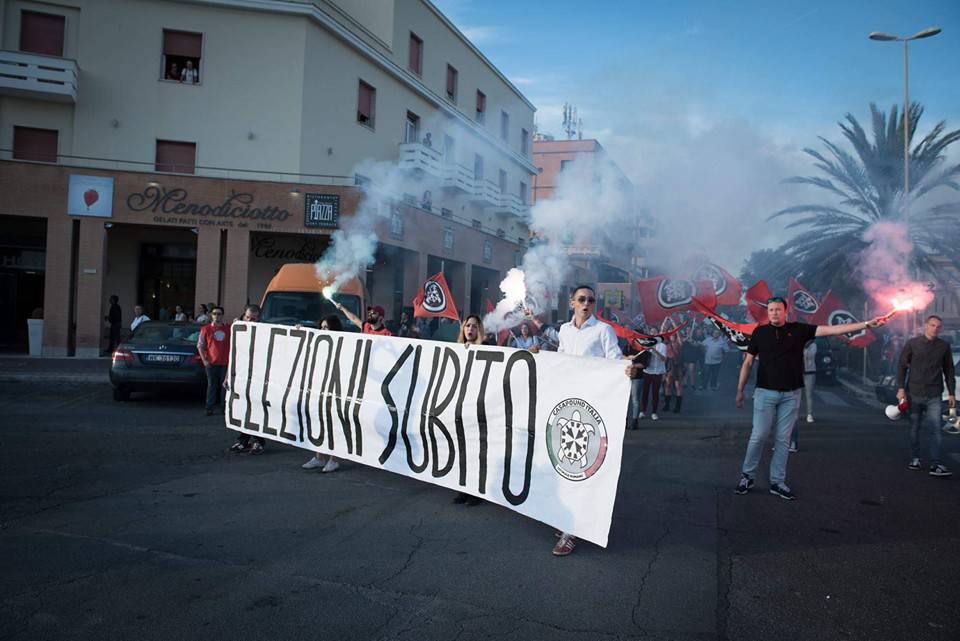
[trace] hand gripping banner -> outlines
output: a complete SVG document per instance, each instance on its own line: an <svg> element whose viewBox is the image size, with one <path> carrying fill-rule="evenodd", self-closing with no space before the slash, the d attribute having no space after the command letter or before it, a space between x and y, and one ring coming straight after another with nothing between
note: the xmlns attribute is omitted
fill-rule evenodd
<svg viewBox="0 0 960 641"><path fill-rule="evenodd" d="M495 347L446 343L265 324L237 322L233 324L226 415L227 428L382 469L477 496L606 547L620 469L624 429L630 385L624 373L624 361Z"/></svg>

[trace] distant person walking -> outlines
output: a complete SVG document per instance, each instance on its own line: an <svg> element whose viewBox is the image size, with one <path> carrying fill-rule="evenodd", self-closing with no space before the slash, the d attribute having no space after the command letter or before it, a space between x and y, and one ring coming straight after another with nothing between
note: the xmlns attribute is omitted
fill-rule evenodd
<svg viewBox="0 0 960 641"><path fill-rule="evenodd" d="M704 365L705 373L701 380L701 385L706 384L711 390L715 391L719 389L719 373L723 361L724 355L728 350L728 342L726 338L722 336L719 329L714 329L709 337L703 341L704 353Z"/></svg>
<svg viewBox="0 0 960 641"><path fill-rule="evenodd" d="M120 341L122 328L122 310L119 304L119 299L117 295L111 295L109 298L108 314L105 318L109 325L109 351L112 353L116 348Z"/></svg>
<svg viewBox="0 0 960 641"><path fill-rule="evenodd" d="M925 425L929 440L930 465L928 474L939 477L948 477L953 473L940 462L942 444L941 423L941 398L945 380L948 394L948 408L956 408L956 393L955 368L949 343L938 337L943 324L939 316L931 315L925 321L923 334L908 340L899 356L897 379L898 385L897 399L901 401L909 399L910 409L912 458L907 468L913 470L921 470L921 425Z"/></svg>
<svg viewBox="0 0 960 641"><path fill-rule="evenodd" d="M804 371L803 352L806 343L818 336L830 336L857 332L884 324L886 320L881 317L869 321L837 325L819 326L796 322L786 322L786 301L781 297L771 297L767 302L769 324L757 327L752 334L740 371L736 396L736 406L741 409L744 404L744 391L754 360L760 360L753 398L753 425L735 494L746 494L754 485L763 447L772 430L775 430L774 452L770 464L770 493L791 501L796 497L785 482L789 442L797 419Z"/></svg>
<svg viewBox="0 0 960 641"><path fill-rule="evenodd" d="M649 355L649 361L644 369L640 406L640 411L637 418L641 420L647 416L648 400L652 401L649 405L651 411L650 418L655 421L659 420L658 409L660 388L666 371L666 364L668 353L668 348L665 342L659 342L652 348L648 349Z"/></svg>

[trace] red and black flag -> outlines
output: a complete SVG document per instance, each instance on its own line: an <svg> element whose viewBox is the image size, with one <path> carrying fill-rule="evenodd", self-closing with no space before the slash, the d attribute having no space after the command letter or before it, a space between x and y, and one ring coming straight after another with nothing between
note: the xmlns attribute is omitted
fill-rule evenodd
<svg viewBox="0 0 960 641"><path fill-rule="evenodd" d="M448 286L442 272L427 279L413 301L414 317L421 318L443 317L453 320L459 320L459 315Z"/></svg>
<svg viewBox="0 0 960 641"><path fill-rule="evenodd" d="M763 324L767 323L767 300L773 296L773 294L764 280L760 280L746 291L745 300L747 311L747 315L758 323Z"/></svg>
<svg viewBox="0 0 960 641"><path fill-rule="evenodd" d="M713 285L719 305L739 305L741 296L742 286L738 279L724 269L713 263L705 262L698 267L691 273L690 280L697 284L703 281L708 281Z"/></svg>
<svg viewBox="0 0 960 641"><path fill-rule="evenodd" d="M790 277L788 288L788 320L800 320L804 322L811 322L818 316L820 309L820 303L812 293L801 285L794 277Z"/></svg>
<svg viewBox="0 0 960 641"><path fill-rule="evenodd" d="M820 303L820 310L814 320L815 325L836 325L862 322L840 299L828 291ZM854 333L841 335L840 338L846 342L850 347L862 348L866 347L876 340L876 335L867 328Z"/></svg>

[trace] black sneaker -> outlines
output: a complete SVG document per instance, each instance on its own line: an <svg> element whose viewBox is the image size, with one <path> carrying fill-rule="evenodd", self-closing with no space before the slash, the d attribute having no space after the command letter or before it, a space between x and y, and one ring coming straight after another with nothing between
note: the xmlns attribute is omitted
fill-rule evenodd
<svg viewBox="0 0 960 641"><path fill-rule="evenodd" d="M735 494L739 495L743 495L747 493L754 485L754 480L745 474L742 474L739 482L735 490Z"/></svg>
<svg viewBox="0 0 960 641"><path fill-rule="evenodd" d="M952 475L952 472L943 465L939 463L930 466L929 473L931 476L942 477L948 477Z"/></svg>
<svg viewBox="0 0 960 641"><path fill-rule="evenodd" d="M917 471L921 470L921 463L919 458L913 458L908 465L908 469L912 470Z"/></svg>
<svg viewBox="0 0 960 641"><path fill-rule="evenodd" d="M783 485L771 484L769 492L786 500L794 500L795 496L787 486Z"/></svg>

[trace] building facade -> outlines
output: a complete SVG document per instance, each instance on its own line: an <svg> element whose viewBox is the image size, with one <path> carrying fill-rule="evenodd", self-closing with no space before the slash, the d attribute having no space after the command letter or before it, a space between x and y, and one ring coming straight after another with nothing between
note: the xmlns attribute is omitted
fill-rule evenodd
<svg viewBox="0 0 960 641"><path fill-rule="evenodd" d="M127 325L137 302L154 318L178 304L189 310L207 302L220 302L232 317L248 302L259 302L268 281L284 262L314 262L328 247L332 233L360 212L365 193L380 193L372 223L380 245L364 276L370 302L384 306L390 319L408 307L425 276L443 270L459 308L477 312L528 244L527 215L535 168L532 161L533 106L428 0L274 2L266 0L65 0L59 2L0 0L0 243L4 305L0 306L0 344L22 348L26 317L43 313L45 355L93 355L103 351L106 298L116 293Z"/></svg>
<svg viewBox="0 0 960 641"><path fill-rule="evenodd" d="M639 303L636 299L636 281L647 276L647 255L648 243L653 233L655 221L637 205L632 183L609 157L600 143L593 139L556 140L538 136L533 145L533 159L538 171L534 184L533 203L554 197L565 172L574 171L603 172L605 181L614 183L614 187L624 195L629 210L622 213L615 235L600 236L585 226L583 235L561 239L573 267L569 288L579 283L593 283L598 287L599 306L632 316L639 312Z"/></svg>

